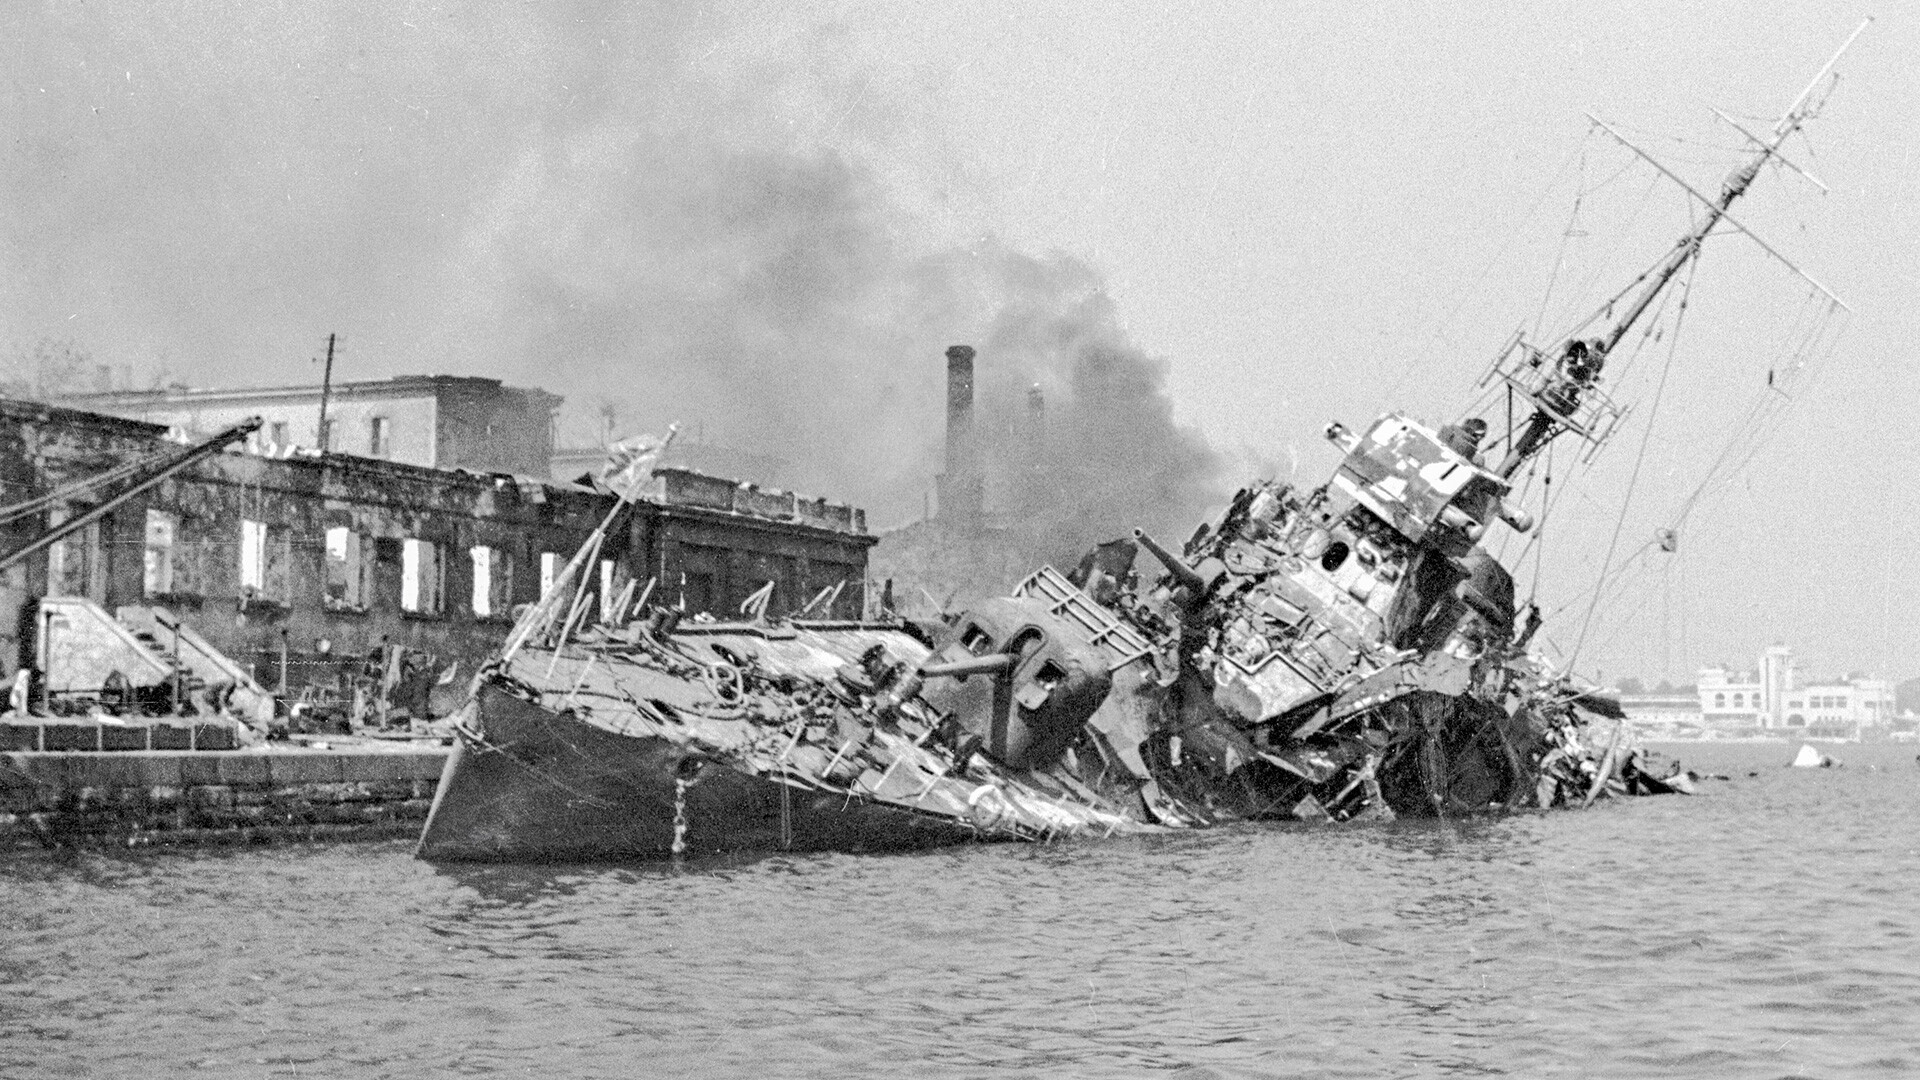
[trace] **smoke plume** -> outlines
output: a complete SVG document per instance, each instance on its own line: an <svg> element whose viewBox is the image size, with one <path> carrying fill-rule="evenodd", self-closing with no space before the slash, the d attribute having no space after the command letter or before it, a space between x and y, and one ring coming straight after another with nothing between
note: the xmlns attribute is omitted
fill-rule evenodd
<svg viewBox="0 0 1920 1080"><path fill-rule="evenodd" d="M1016 463L995 499L1031 527L1047 558L1137 523L1182 532L1220 493L1220 461L1199 435L1174 423L1163 364L1129 342L1094 271L1066 255L1027 256L989 238L953 244L937 209L962 199L901 162L938 160L944 151L911 86L869 93L873 79L845 58L832 25L773 27L720 14L590 3L414 9L343 4L155 9L152 5L60 7L17 18L15 82L3 117L19 139L1 167L0 225L13 274L0 288L0 340L16 348L44 338L71 340L101 363L164 371L193 386L318 381L311 359L330 330L344 334L340 378L435 372L493 376L567 395L567 431L578 441L600 434L591 417L610 406L622 432L678 421L694 437L782 459L793 487L866 506L880 526L918 518L941 457L944 347L962 341L980 348L981 414L993 460ZM1043 435L1021 428L1025 394L1037 382L1048 402Z"/></svg>

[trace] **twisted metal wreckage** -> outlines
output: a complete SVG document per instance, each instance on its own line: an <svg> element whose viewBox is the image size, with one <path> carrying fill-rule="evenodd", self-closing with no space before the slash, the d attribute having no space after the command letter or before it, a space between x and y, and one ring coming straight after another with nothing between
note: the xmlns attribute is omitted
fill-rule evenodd
<svg viewBox="0 0 1920 1080"><path fill-rule="evenodd" d="M1720 224L1732 204L1814 110L1808 103L1830 64L1726 183L1696 226L1642 278L1638 293L1603 335L1538 348L1516 335L1488 376L1531 412L1503 435L1504 455L1487 465L1488 423L1474 416L1437 427L1391 412L1356 434L1334 423L1325 433L1346 455L1329 481L1314 488L1256 482L1175 553L1142 534L1097 548L1068 576L1043 567L1012 592L949 616L930 633L904 622L681 622L679 611L623 596L603 622L581 628L591 540L476 681L418 850L427 859L577 858L754 850L864 850L999 838L1105 835L1268 818L1348 821L1590 804L1599 797L1689 790L1686 774L1639 749L1616 704L1584 690L1529 651L1541 613L1517 613L1513 578L1482 544L1496 520L1523 533L1533 524L1513 494L1515 472L1563 436L1598 447L1622 415L1600 386L1609 355ZM1144 585L1132 570L1139 547L1154 555L1166 573Z"/></svg>

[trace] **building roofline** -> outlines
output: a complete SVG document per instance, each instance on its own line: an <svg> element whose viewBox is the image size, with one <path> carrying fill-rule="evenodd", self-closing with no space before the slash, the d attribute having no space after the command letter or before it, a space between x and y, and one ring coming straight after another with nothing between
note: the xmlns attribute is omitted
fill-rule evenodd
<svg viewBox="0 0 1920 1080"><path fill-rule="evenodd" d="M163 438L169 430L167 426L60 404L0 396L0 418L22 422L55 422L82 425L99 429L112 430L124 434Z"/></svg>
<svg viewBox="0 0 1920 1080"><path fill-rule="evenodd" d="M241 449L227 449L211 460L247 460L308 470L331 470L431 485L455 485L491 488L509 482L520 488L539 487L547 498L590 501L603 505L613 494L544 477L456 468L440 468L337 452L274 456ZM162 442L169 429L163 425L60 405L0 397L0 419L24 423L53 423L77 425ZM665 516L679 516L810 537L831 537L872 546L880 538L868 532L838 529L796 520L769 517L642 496L636 500ZM733 485L732 481L683 468L667 467L660 471L681 472Z"/></svg>
<svg viewBox="0 0 1920 1080"><path fill-rule="evenodd" d="M652 508L662 516L675 516L811 537L830 537L843 542L854 542L870 548L878 543L880 538L870 533L841 530L790 520L763 517L706 507L662 501L643 497L634 501Z"/></svg>
<svg viewBox="0 0 1920 1080"><path fill-rule="evenodd" d="M287 386L222 388L194 388L184 387L62 395L59 401L79 407L118 406L122 407L179 405L252 400L300 400L316 396L324 388L319 384ZM478 389L499 390L545 398L556 408L564 397L538 388L504 386L503 380L476 376L432 375L403 375L381 380L357 380L334 382L328 392L334 398L386 398L421 395L449 390Z"/></svg>

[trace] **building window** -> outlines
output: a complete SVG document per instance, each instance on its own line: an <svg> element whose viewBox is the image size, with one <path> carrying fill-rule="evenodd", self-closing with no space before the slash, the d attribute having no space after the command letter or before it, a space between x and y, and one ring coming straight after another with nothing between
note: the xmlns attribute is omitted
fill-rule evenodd
<svg viewBox="0 0 1920 1080"><path fill-rule="evenodd" d="M1733 707L1740 708L1744 707L1745 701L1745 697L1743 693L1737 692L1733 694Z"/></svg>
<svg viewBox="0 0 1920 1080"><path fill-rule="evenodd" d="M369 419L369 457L384 458L390 453L390 422L387 416L375 416Z"/></svg>
<svg viewBox="0 0 1920 1080"><path fill-rule="evenodd" d="M512 554L500 549L486 546L476 546L470 549L473 573L472 610L475 615L483 617L506 615L509 611L512 599Z"/></svg>
<svg viewBox="0 0 1920 1080"><path fill-rule="evenodd" d="M1716 693L1714 696L1714 707L1717 709L1725 708L1726 704L1726 697L1724 693Z"/></svg>
<svg viewBox="0 0 1920 1080"><path fill-rule="evenodd" d="M402 607L404 611L420 614L439 614L442 610L444 571L439 546L429 541L409 538L404 541L402 553Z"/></svg>
<svg viewBox="0 0 1920 1080"><path fill-rule="evenodd" d="M338 526L326 531L326 567L325 598L328 608L363 611L367 605L370 562L367 558L362 536L348 527Z"/></svg>
<svg viewBox="0 0 1920 1080"><path fill-rule="evenodd" d="M540 556L540 574L541 598L546 597L552 590L562 566L559 554L551 552L543 552Z"/></svg>
<svg viewBox="0 0 1920 1080"><path fill-rule="evenodd" d="M266 524L244 519L241 524L240 581L243 590L260 592L264 590L265 573Z"/></svg>
<svg viewBox="0 0 1920 1080"><path fill-rule="evenodd" d="M148 509L145 518L144 595L149 598L163 597L175 593L174 550L179 521L176 516L164 511Z"/></svg>
<svg viewBox="0 0 1920 1080"><path fill-rule="evenodd" d="M243 519L241 523L240 578L242 596L283 603L287 600L287 574L290 551L289 535L285 528L270 526L262 522Z"/></svg>

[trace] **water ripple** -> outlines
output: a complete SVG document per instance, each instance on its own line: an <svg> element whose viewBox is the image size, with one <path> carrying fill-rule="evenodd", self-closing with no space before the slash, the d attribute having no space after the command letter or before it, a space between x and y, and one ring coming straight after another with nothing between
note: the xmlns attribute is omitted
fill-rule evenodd
<svg viewBox="0 0 1920 1080"><path fill-rule="evenodd" d="M1920 773L1903 752L1853 751L1847 770L1785 771L1779 747L1688 750L1703 766L1739 777L1692 800L1643 800L1572 813L1342 830L1263 826L1090 844L980 847L895 856L776 856L674 865L434 868L411 860L404 844L119 855L15 853L0 870L0 1075L419 1076L423 1075L953 1077L992 1075L1135 1076L1150 1070L1181 1078L1447 1076L1904 1077L1920 1066L1920 920L1910 899L1920 893Z"/></svg>

